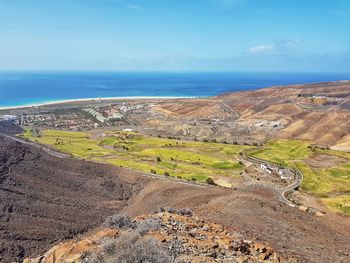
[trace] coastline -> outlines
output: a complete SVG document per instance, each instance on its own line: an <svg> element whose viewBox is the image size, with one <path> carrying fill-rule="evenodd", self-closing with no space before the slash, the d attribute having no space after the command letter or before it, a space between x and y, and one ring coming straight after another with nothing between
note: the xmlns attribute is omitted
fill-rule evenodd
<svg viewBox="0 0 350 263"><path fill-rule="evenodd" d="M20 105L12 106L0 106L0 110L6 110L19 109L37 107L53 105L62 104L74 103L87 102L91 101L92 102L99 102L113 100L117 101L124 100L137 100L158 99L187 99L200 98L202 97L190 96L130 96L126 97L112 97L90 98L82 98L72 99L60 100L48 101L40 103L33 103Z"/></svg>

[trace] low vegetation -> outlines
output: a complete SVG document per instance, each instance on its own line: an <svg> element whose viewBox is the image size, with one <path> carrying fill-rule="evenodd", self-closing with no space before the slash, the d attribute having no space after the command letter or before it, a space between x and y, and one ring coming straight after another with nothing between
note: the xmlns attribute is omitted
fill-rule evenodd
<svg viewBox="0 0 350 263"><path fill-rule="evenodd" d="M241 150L250 148L245 146L225 144L209 142L196 142L173 139L160 138L148 136L133 132L111 131L107 132L100 138L91 138L88 133L78 132L72 132L57 130L44 130L35 135L31 130L26 129L22 136L28 139L52 146L58 150L79 158L88 159L100 162L109 163L121 167L125 167L142 172L175 177L200 182L208 182L207 178L213 178L220 176L231 176L238 177L244 166L234 158Z"/></svg>
<svg viewBox="0 0 350 263"><path fill-rule="evenodd" d="M326 149L322 149L312 146L308 141L294 140L274 140L269 142L262 148L258 150L252 150L249 154L255 157L272 162L276 164L286 166L292 168L297 168L303 173L304 179L302 185L302 189L307 192L321 197L325 204L334 211L340 211L344 213L350 214L349 206L350 194L350 154L348 153ZM310 160L314 159L321 154L327 156L338 159L340 161L334 164L328 162L329 166L325 167L316 165L310 165L309 159ZM340 196L334 197L332 196L341 194Z"/></svg>
<svg viewBox="0 0 350 263"><path fill-rule="evenodd" d="M346 195L340 195L335 197L325 198L322 200L334 211L341 211L346 214L350 214L350 195L348 194Z"/></svg>
<svg viewBox="0 0 350 263"><path fill-rule="evenodd" d="M107 263L123 263L146 262L163 263L174 262L174 261L166 250L161 245L159 241L154 238L150 237L144 237L133 230L129 230L131 231L121 233L118 237L114 238L105 238L101 243L102 251L103 253L99 254L92 252L84 254L81 259L82 262Z"/></svg>

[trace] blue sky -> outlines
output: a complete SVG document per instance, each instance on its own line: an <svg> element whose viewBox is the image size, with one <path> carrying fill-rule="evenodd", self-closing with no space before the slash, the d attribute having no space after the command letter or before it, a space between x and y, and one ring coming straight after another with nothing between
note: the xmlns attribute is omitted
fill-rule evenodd
<svg viewBox="0 0 350 263"><path fill-rule="evenodd" d="M171 71L289 71L306 72L313 71L350 72L350 0L345 0L0 0L0 70L76 70Z"/></svg>

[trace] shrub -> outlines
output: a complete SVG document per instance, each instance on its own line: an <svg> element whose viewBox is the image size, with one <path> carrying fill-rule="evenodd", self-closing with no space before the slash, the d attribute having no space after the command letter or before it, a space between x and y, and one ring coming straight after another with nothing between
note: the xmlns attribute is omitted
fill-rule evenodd
<svg viewBox="0 0 350 263"><path fill-rule="evenodd" d="M170 207L171 208L168 208L165 210L169 213L175 214L176 212L176 210L175 209Z"/></svg>
<svg viewBox="0 0 350 263"><path fill-rule="evenodd" d="M80 258L81 262L84 263L103 263L105 262L102 256L95 253L87 252L85 254L84 252Z"/></svg>
<svg viewBox="0 0 350 263"><path fill-rule="evenodd" d="M216 185L214 181L211 177L208 177L206 181L209 185Z"/></svg>
<svg viewBox="0 0 350 263"><path fill-rule="evenodd" d="M120 263L149 262L156 263L165 263L172 262L172 260L168 254L163 250L158 241L152 238L141 238L135 231L130 233L124 233L119 236L116 240L116 247L118 248L115 255L115 261L113 262Z"/></svg>
<svg viewBox="0 0 350 263"><path fill-rule="evenodd" d="M166 172L165 170L164 175L166 176L170 176L169 172Z"/></svg>
<svg viewBox="0 0 350 263"><path fill-rule="evenodd" d="M136 230L139 234L143 235L149 232L150 231L155 231L159 229L161 225L160 221L155 219L146 219L141 221L140 221L136 229Z"/></svg>
<svg viewBox="0 0 350 263"><path fill-rule="evenodd" d="M133 227L133 225L132 221L129 216L116 214L111 216L106 219L106 224L111 228L128 228Z"/></svg>
<svg viewBox="0 0 350 263"><path fill-rule="evenodd" d="M115 253L116 247L115 240L111 238L105 238L101 241L100 245L102 249L103 252L109 255L113 255Z"/></svg>
<svg viewBox="0 0 350 263"><path fill-rule="evenodd" d="M183 209L179 209L177 212L177 214L185 216L192 216L193 214L192 210L188 208L181 208Z"/></svg>
<svg viewBox="0 0 350 263"><path fill-rule="evenodd" d="M153 174L157 174L158 173L154 170L152 169L149 171Z"/></svg>
<svg viewBox="0 0 350 263"><path fill-rule="evenodd" d="M157 162L161 162L161 159L158 155L156 159Z"/></svg>

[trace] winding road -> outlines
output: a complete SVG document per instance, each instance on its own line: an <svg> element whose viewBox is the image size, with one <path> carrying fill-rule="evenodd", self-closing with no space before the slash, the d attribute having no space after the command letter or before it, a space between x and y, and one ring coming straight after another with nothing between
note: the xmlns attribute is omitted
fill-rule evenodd
<svg viewBox="0 0 350 263"><path fill-rule="evenodd" d="M290 171L294 176L295 180L289 185L285 187L277 187L273 189L277 190L281 195L281 201L282 201L290 206L295 207L296 205L288 199L287 200L286 194L290 192L299 188L302 183L303 179L303 175L299 169L296 169L292 170L284 167L283 169L286 169ZM264 160L254 157L247 155L247 151L249 151L250 150L246 150L242 151L242 157L246 160L244 161L249 162L258 165L258 166L262 164L268 164L275 168L279 168L275 165L265 160ZM256 183L254 182L253 184L266 186L265 184L261 183Z"/></svg>
<svg viewBox="0 0 350 263"><path fill-rule="evenodd" d="M296 205L286 198L286 194L300 187L303 180L303 176L299 169L292 170L288 169L292 173L293 173L295 178L294 182L289 185L285 187L280 187L272 186L269 184L265 184L261 182L250 181L242 187L239 188L243 189L248 187L255 186L266 187L280 194L280 200L290 206L295 207ZM6 134L0 133L0 136L28 145L38 148L46 153L59 158L72 158L72 156L58 151L52 148L42 144L27 140L23 138L18 137ZM187 182L181 179L170 177L166 177L162 175L150 174L146 173L142 173L136 172L142 176L149 177L155 179L168 180L179 183L187 185L193 185L197 187L204 188L212 187L214 186L206 184L195 182ZM242 152L242 156L245 161L251 163L258 165L263 164L268 164L273 167L277 167L275 165L269 162L247 155L247 150Z"/></svg>

